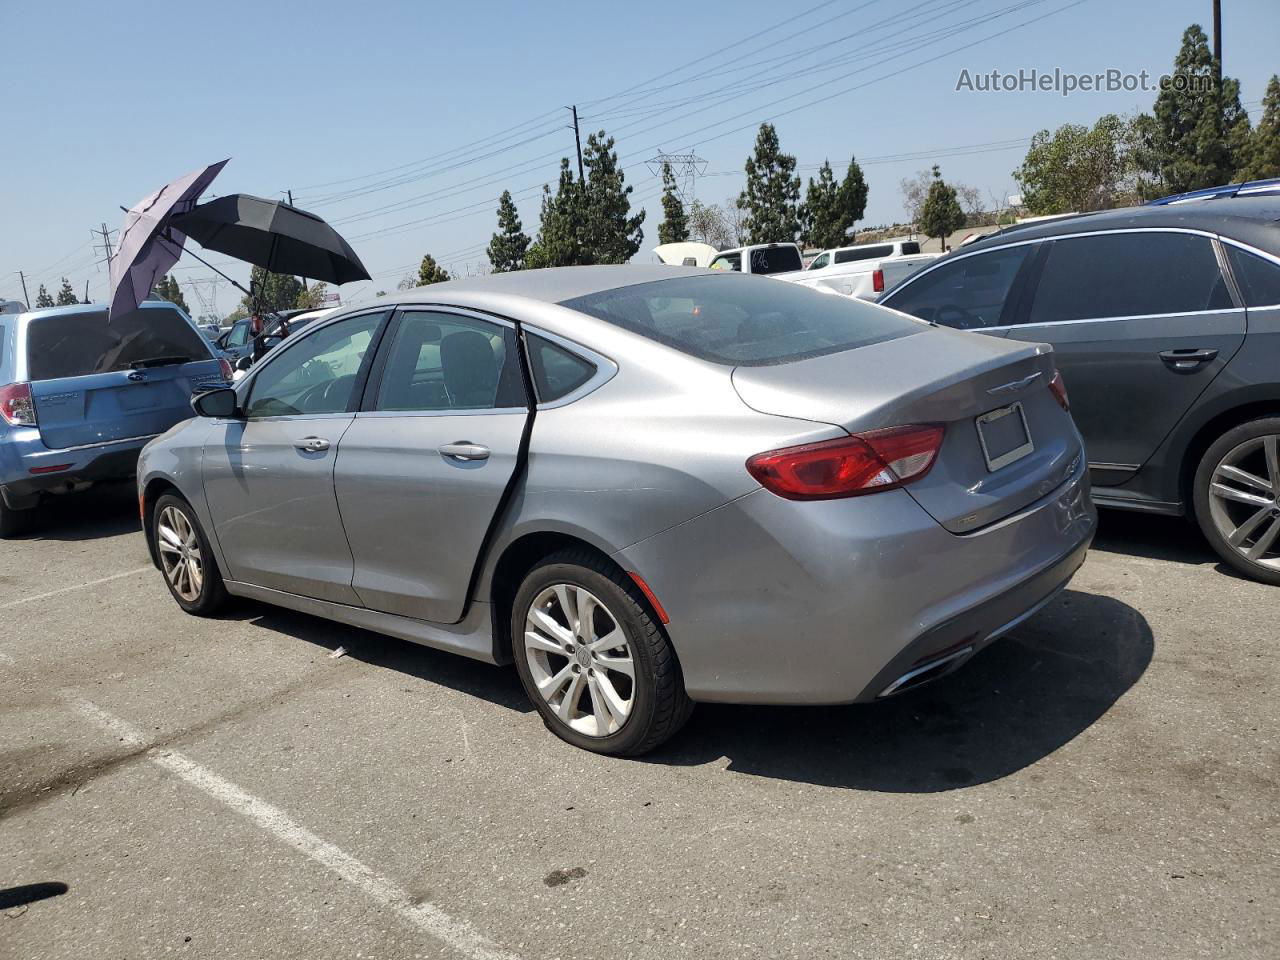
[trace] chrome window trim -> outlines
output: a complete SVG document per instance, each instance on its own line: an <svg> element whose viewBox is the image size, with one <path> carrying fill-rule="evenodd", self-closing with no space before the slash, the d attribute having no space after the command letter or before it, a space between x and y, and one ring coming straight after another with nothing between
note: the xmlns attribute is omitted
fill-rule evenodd
<svg viewBox="0 0 1280 960"><path fill-rule="evenodd" d="M576 389L556 400L548 402L537 401L536 410L556 409L572 403L593 392L613 378L618 372L618 365L610 358L579 343L531 324L523 324L523 329L527 332L535 334L570 352L580 356L595 365L596 373Z"/></svg>

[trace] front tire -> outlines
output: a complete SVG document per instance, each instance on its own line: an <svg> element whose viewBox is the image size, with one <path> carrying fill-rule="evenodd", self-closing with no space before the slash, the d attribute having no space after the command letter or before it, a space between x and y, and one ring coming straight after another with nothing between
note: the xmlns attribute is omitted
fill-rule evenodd
<svg viewBox="0 0 1280 960"><path fill-rule="evenodd" d="M1273 585L1280 584L1280 417L1268 417L1245 423L1228 431L1207 449L1199 465L1194 482L1194 508L1197 521L1206 538L1225 563L1249 578Z"/></svg>
<svg viewBox="0 0 1280 960"><path fill-rule="evenodd" d="M636 756L650 751L676 733L689 717L693 706L685 692L678 661L662 626L633 582L604 559L586 550L566 550L545 558L527 574L513 601L511 625L514 658L524 689L548 728L563 740L585 750L616 756Z"/></svg>
<svg viewBox="0 0 1280 960"><path fill-rule="evenodd" d="M152 533L163 574L171 595L183 610L196 616L211 616L226 604L228 595L207 539L190 504L175 494L165 494L158 499L153 509Z"/></svg>

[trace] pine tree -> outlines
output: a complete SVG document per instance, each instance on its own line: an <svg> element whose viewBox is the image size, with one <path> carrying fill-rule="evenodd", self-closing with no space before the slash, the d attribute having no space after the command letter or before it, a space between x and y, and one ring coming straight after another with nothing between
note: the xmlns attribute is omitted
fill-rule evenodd
<svg viewBox="0 0 1280 960"><path fill-rule="evenodd" d="M762 123L755 143L754 154L746 160L746 187L737 201L738 207L746 212L745 224L751 243L762 243L794 241L800 230L798 203L800 194L800 178L794 175L796 163L795 157L781 153L776 129L770 123Z"/></svg>
<svg viewBox="0 0 1280 960"><path fill-rule="evenodd" d="M634 188L625 185L625 176L614 151L614 139L601 131L589 135L583 157L586 176L582 200L582 239L581 252L584 263L623 264L637 253L643 241L642 225L646 212L642 208L635 216L630 215L630 195Z"/></svg>
<svg viewBox="0 0 1280 960"><path fill-rule="evenodd" d="M190 309L181 291L179 282L170 275L165 275L154 286L153 293L157 296L180 307L184 311L190 313Z"/></svg>
<svg viewBox="0 0 1280 960"><path fill-rule="evenodd" d="M509 191L504 191L500 198L498 210L498 232L493 234L487 250L489 260L494 272L507 272L525 269L530 239L523 231L518 212Z"/></svg>
<svg viewBox="0 0 1280 960"><path fill-rule="evenodd" d="M544 184L538 236L527 252L526 265L531 268L577 265L588 262L582 259L581 239L582 235L581 186L571 173L568 158L561 158L558 187L553 195L548 185Z"/></svg>
<svg viewBox="0 0 1280 960"><path fill-rule="evenodd" d="M850 162L840 188L839 201L841 237L847 236L856 223L864 218L869 189L862 170L855 157L851 156Z"/></svg>
<svg viewBox="0 0 1280 960"><path fill-rule="evenodd" d="M54 298L49 294L44 284L40 284L35 302L35 308L45 308L55 306Z"/></svg>
<svg viewBox="0 0 1280 960"><path fill-rule="evenodd" d="M689 240L689 227L682 201L677 191L675 178L669 163L663 162L662 169L663 191L661 200L664 218L658 229L658 239L661 244L683 242Z"/></svg>
<svg viewBox="0 0 1280 960"><path fill-rule="evenodd" d="M448 272L438 264L430 254L425 254L421 262L417 280L418 287L451 280Z"/></svg>
<svg viewBox="0 0 1280 960"><path fill-rule="evenodd" d="M920 224L922 230L928 237L938 237L944 249L946 237L963 226L965 222L965 215L959 203L955 189L947 184L941 177L939 167L935 165L932 171L933 179L927 196L921 211Z"/></svg>
<svg viewBox="0 0 1280 960"><path fill-rule="evenodd" d="M843 238L843 233L837 230L836 222L838 215L838 189L829 161L825 160L819 170L817 179L809 178L805 200L800 212L803 242L806 247L822 249L838 246Z"/></svg>
<svg viewBox="0 0 1280 960"><path fill-rule="evenodd" d="M1184 33L1171 81L1157 96L1154 112L1158 127L1158 171L1167 189L1173 192L1188 191L1230 182L1244 158L1236 155L1245 151L1249 138L1249 120L1240 103L1238 81L1223 76L1221 86L1217 82L1218 65L1213 57L1207 37L1199 25L1193 23Z"/></svg>
<svg viewBox="0 0 1280 960"><path fill-rule="evenodd" d="M64 277L56 299L56 305L61 306L78 304L79 301L68 279Z"/></svg>
<svg viewBox="0 0 1280 960"><path fill-rule="evenodd" d="M1280 76L1273 75L1268 84L1263 100L1263 115L1252 134L1246 153L1248 159L1236 177L1240 180L1249 180L1280 177Z"/></svg>

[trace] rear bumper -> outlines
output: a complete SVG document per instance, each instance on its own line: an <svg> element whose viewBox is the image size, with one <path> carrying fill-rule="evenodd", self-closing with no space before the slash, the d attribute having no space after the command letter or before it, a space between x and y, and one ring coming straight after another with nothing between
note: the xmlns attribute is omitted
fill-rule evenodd
<svg viewBox="0 0 1280 960"><path fill-rule="evenodd" d="M617 553L619 563L643 576L670 616L668 630L679 657L689 695L695 700L752 703L843 703L874 700L910 671L953 653L959 654L920 680L942 675L1048 601L1073 576L1092 541L1097 521L1083 462L1068 482L1016 514L971 534L955 535L940 527L903 489L853 499L796 503L759 491ZM915 685L911 677L896 689Z"/></svg>
<svg viewBox="0 0 1280 960"><path fill-rule="evenodd" d="M22 432L31 435L6 438L10 442L0 443L0 494L8 505L15 508L30 506L42 493L64 490L87 483L128 478L135 474L139 452L152 437L147 436L88 446L52 450L43 445L36 429ZM53 467L66 468L42 472Z"/></svg>

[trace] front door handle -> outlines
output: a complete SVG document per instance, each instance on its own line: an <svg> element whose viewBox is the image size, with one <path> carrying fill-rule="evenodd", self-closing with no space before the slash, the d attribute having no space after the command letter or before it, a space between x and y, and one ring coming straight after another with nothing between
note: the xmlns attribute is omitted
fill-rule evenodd
<svg viewBox="0 0 1280 960"><path fill-rule="evenodd" d="M307 452L316 453L325 451L330 448L330 441L323 438L311 436L294 441L294 445L297 449Z"/></svg>
<svg viewBox="0 0 1280 960"><path fill-rule="evenodd" d="M459 441L438 446L438 451L443 457L466 462L487 460L490 455L490 450L485 446L467 441Z"/></svg>
<svg viewBox="0 0 1280 960"><path fill-rule="evenodd" d="M1210 348L1189 348L1162 351L1159 355L1162 361L1173 371L1181 373L1192 372L1199 369L1216 358L1219 350Z"/></svg>

